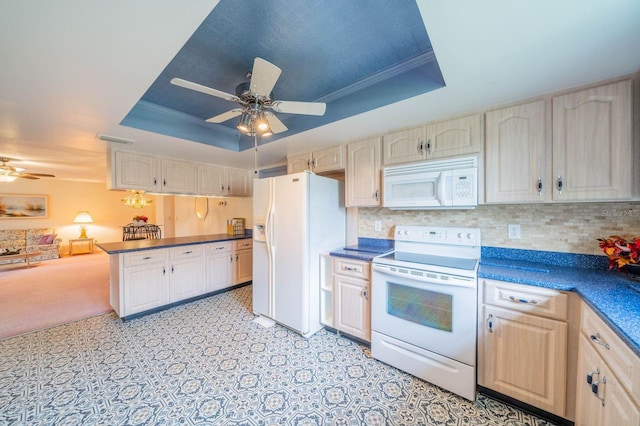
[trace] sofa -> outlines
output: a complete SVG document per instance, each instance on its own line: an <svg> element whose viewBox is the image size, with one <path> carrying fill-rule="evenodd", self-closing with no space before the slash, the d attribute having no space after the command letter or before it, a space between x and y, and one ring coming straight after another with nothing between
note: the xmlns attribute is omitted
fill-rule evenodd
<svg viewBox="0 0 640 426"><path fill-rule="evenodd" d="M29 229L18 229L0 230L0 254L9 251L20 250L21 253L27 253L41 251L42 254L31 258L31 261L39 261L43 260L56 259L60 257L60 247L61 239L56 238L55 230L51 228L31 228ZM4 259L0 256L0 265L12 263L25 262L25 259Z"/></svg>

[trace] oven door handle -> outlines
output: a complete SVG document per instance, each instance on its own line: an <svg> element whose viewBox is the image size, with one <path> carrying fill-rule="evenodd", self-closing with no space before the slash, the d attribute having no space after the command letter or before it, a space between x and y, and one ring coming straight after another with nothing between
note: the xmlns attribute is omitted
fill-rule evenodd
<svg viewBox="0 0 640 426"><path fill-rule="evenodd" d="M457 280L461 280L464 282L456 281L449 281L445 282L440 280L420 275L408 274L392 271L386 266L373 263L372 266L372 270L390 276L395 276L404 278L408 280L417 281L437 285L444 285L453 287L474 288L476 285L476 279L467 277L457 277ZM411 268L403 268L407 270Z"/></svg>

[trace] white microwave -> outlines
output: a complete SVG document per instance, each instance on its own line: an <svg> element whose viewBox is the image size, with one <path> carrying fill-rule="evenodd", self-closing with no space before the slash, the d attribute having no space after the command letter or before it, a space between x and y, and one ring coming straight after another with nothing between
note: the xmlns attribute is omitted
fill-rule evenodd
<svg viewBox="0 0 640 426"><path fill-rule="evenodd" d="M383 206L392 209L468 209L477 207L477 156L445 159L441 160L433 160L387 167L383 168Z"/></svg>

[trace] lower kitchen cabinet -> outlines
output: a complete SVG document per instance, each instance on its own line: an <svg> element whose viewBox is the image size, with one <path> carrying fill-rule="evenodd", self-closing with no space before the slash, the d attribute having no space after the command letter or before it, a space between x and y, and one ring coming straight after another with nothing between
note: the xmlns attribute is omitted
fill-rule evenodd
<svg viewBox="0 0 640 426"><path fill-rule="evenodd" d="M234 243L231 241L225 241L225 242L205 244L205 257L206 291L209 292L215 291L230 287L234 284L233 279L233 251Z"/></svg>
<svg viewBox="0 0 640 426"><path fill-rule="evenodd" d="M177 302L194 298L241 283L252 281L252 239L204 244L197 244L149 250L120 253L110 255L110 303L117 315L122 318L165 306Z"/></svg>
<svg viewBox="0 0 640 426"><path fill-rule="evenodd" d="M121 271L113 271L113 262L112 262L110 298L111 304L118 315L122 317L156 308L169 303L169 276L167 272L168 250L162 249L123 254ZM114 277L120 277L117 281Z"/></svg>
<svg viewBox="0 0 640 426"><path fill-rule="evenodd" d="M581 335L580 336L578 362L578 380L576 386L576 425L605 425L636 426L640 425L640 360L586 304L582 303Z"/></svg>
<svg viewBox="0 0 640 426"><path fill-rule="evenodd" d="M333 261L333 311L334 317L333 321L335 329L366 341L371 341L371 313L370 290L370 262L335 257Z"/></svg>
<svg viewBox="0 0 640 426"><path fill-rule="evenodd" d="M478 336L478 384L482 386L563 418L572 418L572 409L567 410L567 369L570 364L568 353L568 294L554 290L482 279L480 290L480 298Z"/></svg>
<svg viewBox="0 0 640 426"><path fill-rule="evenodd" d="M205 293L206 289L204 277L204 265L202 260L203 248L200 244L192 246L183 246L170 249L170 278L169 282L170 292L170 303L198 296Z"/></svg>
<svg viewBox="0 0 640 426"><path fill-rule="evenodd" d="M234 273L234 284L240 284L248 282L252 280L253 257L252 244L252 239L247 239L243 240L235 241L235 254L234 258L235 262Z"/></svg>

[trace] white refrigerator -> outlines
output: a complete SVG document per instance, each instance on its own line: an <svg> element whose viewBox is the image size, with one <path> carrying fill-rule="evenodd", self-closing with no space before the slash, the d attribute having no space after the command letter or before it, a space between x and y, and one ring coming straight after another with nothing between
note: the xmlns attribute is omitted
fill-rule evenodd
<svg viewBox="0 0 640 426"><path fill-rule="evenodd" d="M253 310L255 314L266 317L307 337L323 328L320 322L320 253L344 247L346 235L343 181L318 176L309 172L293 174L254 180L253 197Z"/></svg>

